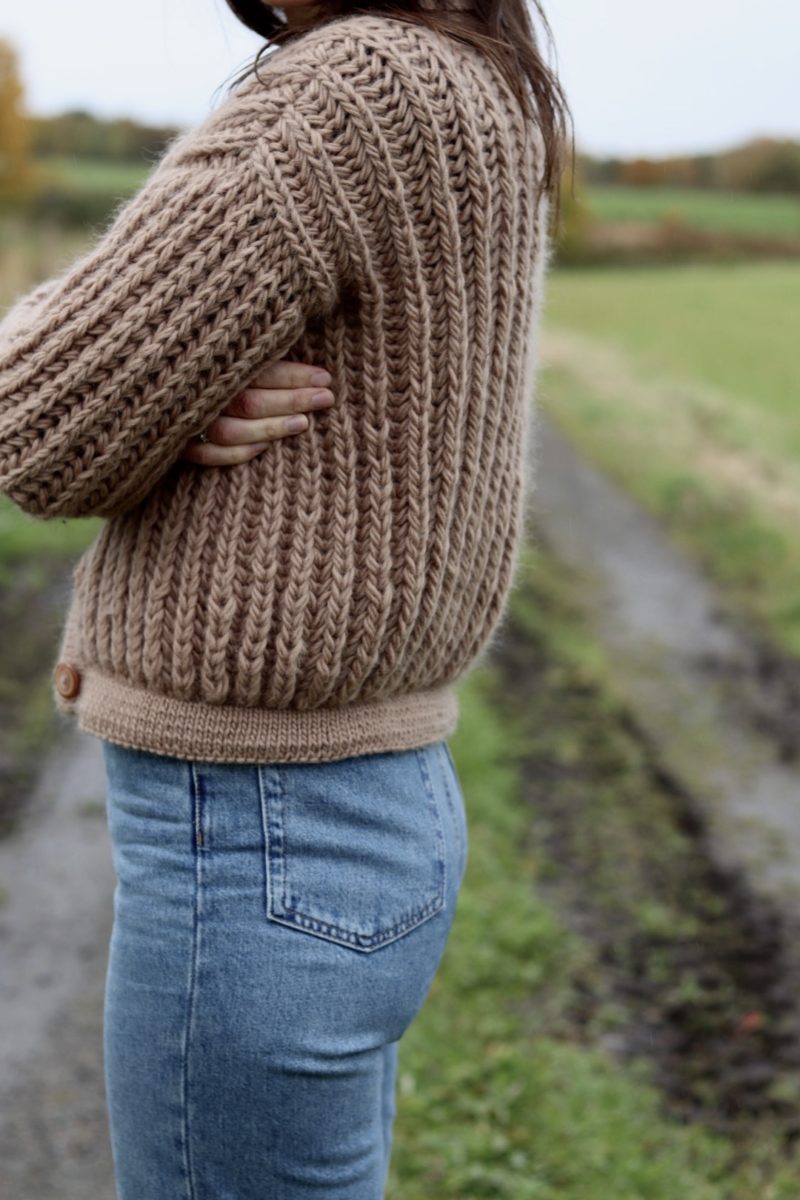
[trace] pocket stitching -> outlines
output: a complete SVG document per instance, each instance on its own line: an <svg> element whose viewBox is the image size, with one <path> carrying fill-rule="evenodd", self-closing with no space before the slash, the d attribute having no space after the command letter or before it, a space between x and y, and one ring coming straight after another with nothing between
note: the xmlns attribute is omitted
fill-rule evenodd
<svg viewBox="0 0 800 1200"><path fill-rule="evenodd" d="M427 905L411 914L403 921L396 925L372 935L358 933L318 918L312 918L298 909L287 909L285 913L280 915L270 908L269 915L276 922L304 930L330 935L330 939L340 944L344 941L358 949L372 949L390 940L394 940L404 932L422 923L427 917L440 909L444 902L443 897L437 896Z"/></svg>
<svg viewBox="0 0 800 1200"><path fill-rule="evenodd" d="M435 896L423 905L406 914L394 925L373 934L360 933L288 905L286 892L287 876L284 863L286 851L282 817L284 793L279 766L273 764L270 768L274 772L277 784L268 800L263 764L258 765L258 777L267 877L265 881L266 914L268 918L282 925L325 937L329 940L363 951L370 951L393 940L421 924L444 907L447 881L442 823L427 769L421 758L421 751L416 747L416 758L432 813L436 842L438 882ZM282 889L282 912L275 911L274 899L278 886Z"/></svg>

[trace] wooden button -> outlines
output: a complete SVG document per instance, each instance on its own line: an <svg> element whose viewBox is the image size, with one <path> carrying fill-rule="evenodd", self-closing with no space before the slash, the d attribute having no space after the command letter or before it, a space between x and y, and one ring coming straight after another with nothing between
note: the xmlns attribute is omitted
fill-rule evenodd
<svg viewBox="0 0 800 1200"><path fill-rule="evenodd" d="M76 696L80 690L81 680L80 673L73 665L61 661L55 668L55 684L58 691L65 699L70 699Z"/></svg>

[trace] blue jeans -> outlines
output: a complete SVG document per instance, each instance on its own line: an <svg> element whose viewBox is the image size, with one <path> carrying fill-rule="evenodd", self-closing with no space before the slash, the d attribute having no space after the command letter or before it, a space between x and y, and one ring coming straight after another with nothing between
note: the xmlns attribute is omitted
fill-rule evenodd
<svg viewBox="0 0 800 1200"><path fill-rule="evenodd" d="M445 949L467 860L467 830L463 796L445 740L415 749L357 756L327 763L243 764L180 760L103 741L109 827L117 882L105 994L104 1049L106 1091L118 1200L381 1200L385 1186L392 1134L398 1042L423 1005Z"/></svg>

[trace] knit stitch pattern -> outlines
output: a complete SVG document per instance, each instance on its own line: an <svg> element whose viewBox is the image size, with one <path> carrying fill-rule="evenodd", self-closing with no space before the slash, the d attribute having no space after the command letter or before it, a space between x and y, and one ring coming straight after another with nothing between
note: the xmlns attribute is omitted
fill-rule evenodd
<svg viewBox="0 0 800 1200"><path fill-rule="evenodd" d="M434 30L382 15L358 13L327 22L273 53L200 124L172 141L138 193L122 206L89 252L17 302L0 325L0 487L21 509L42 519L99 515L107 520L77 563L58 658L80 672L80 691L68 700L54 689L55 704L89 732L156 753L222 761L302 761L409 748L450 735L458 723L455 683L480 660L501 624L523 534L538 325L547 256L547 197L540 189L542 139L485 55ZM333 374L334 405L311 414L307 431L273 441L257 457L236 466L206 467L178 458L187 439L205 429L268 361L279 358L321 364Z"/></svg>

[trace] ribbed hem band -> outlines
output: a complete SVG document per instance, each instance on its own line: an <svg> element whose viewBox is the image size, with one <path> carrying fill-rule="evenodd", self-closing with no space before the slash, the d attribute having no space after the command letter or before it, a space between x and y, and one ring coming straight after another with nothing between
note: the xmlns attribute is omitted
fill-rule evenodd
<svg viewBox="0 0 800 1200"><path fill-rule="evenodd" d="M152 692L110 677L92 668L84 669L80 694L73 702L58 701L60 710L76 714L81 730L126 746L194 761L235 762L269 762L330 761L361 754L410 749L448 737L455 732L459 717L458 699L453 685L340 707L303 710L247 708L187 701Z"/></svg>

